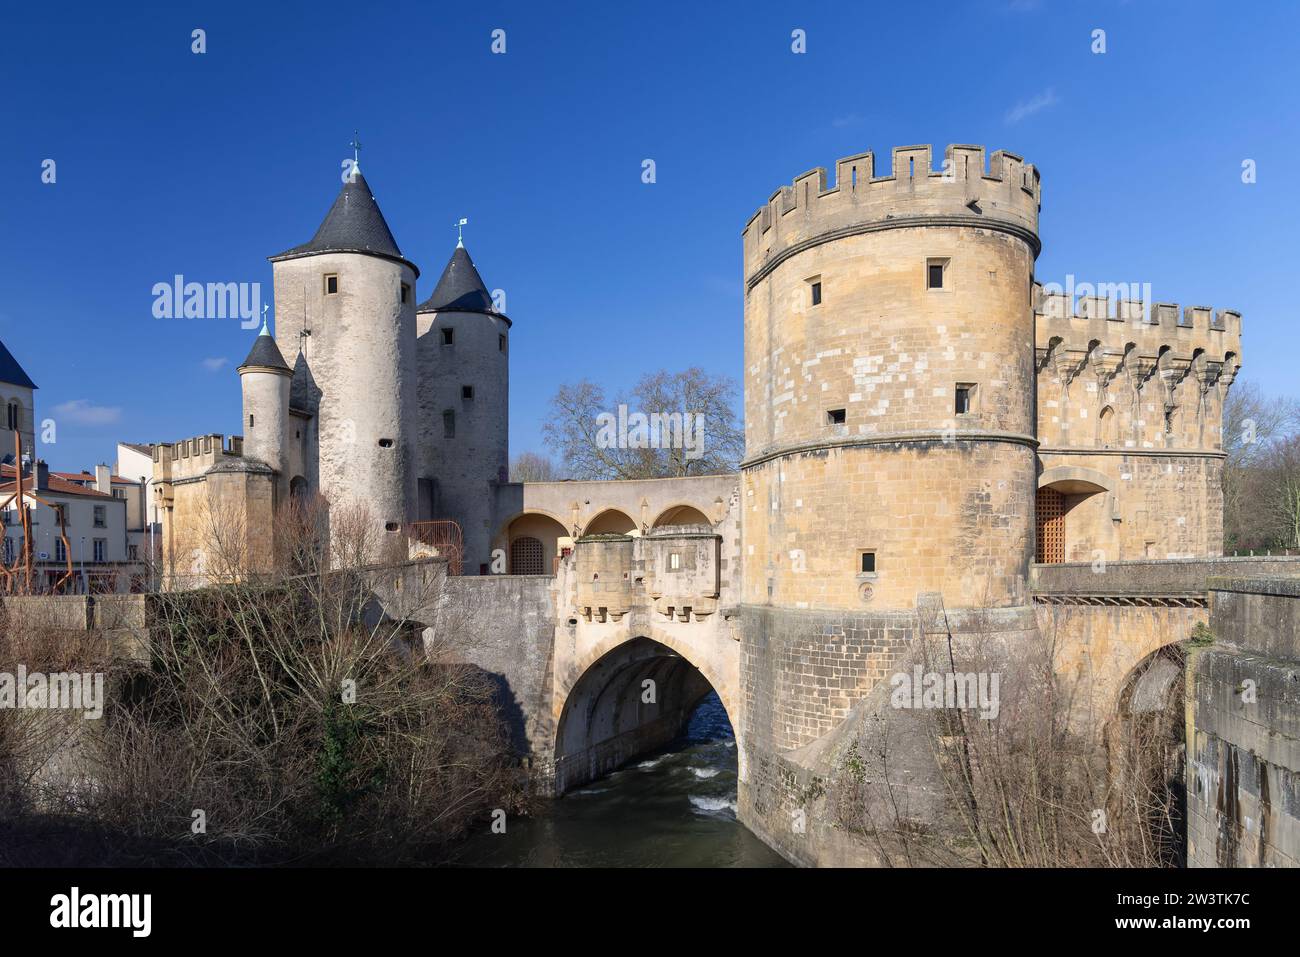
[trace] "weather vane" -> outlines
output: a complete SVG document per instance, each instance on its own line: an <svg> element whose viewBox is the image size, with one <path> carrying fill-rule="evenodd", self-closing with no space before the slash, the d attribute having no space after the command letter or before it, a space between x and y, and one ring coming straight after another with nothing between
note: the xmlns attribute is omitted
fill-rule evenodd
<svg viewBox="0 0 1300 957"><path fill-rule="evenodd" d="M359 140L359 135L358 131L354 129L354 138L350 144L354 150L354 170L359 170L359 151L361 147Z"/></svg>
<svg viewBox="0 0 1300 957"><path fill-rule="evenodd" d="M468 218L461 218L456 225L458 229L458 239L457 248L463 248L463 226L468 223Z"/></svg>

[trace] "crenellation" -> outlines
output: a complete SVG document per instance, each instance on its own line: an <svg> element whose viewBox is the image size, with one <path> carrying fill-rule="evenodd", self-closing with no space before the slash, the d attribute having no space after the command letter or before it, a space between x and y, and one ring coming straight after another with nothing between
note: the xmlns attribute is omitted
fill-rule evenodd
<svg viewBox="0 0 1300 957"><path fill-rule="evenodd" d="M927 222L951 224L955 222L1012 232L1037 247L1037 223L1041 181L1037 169L1017 155L1001 151L993 153L986 171L984 147L961 144L946 147L942 167L935 170L929 144L893 148L888 175L875 176L875 153L868 151L837 160L834 185L829 184L824 166L809 170L773 192L768 201L747 223L744 231L745 271L751 287L755 281L754 274L787 251L857 232Z"/></svg>

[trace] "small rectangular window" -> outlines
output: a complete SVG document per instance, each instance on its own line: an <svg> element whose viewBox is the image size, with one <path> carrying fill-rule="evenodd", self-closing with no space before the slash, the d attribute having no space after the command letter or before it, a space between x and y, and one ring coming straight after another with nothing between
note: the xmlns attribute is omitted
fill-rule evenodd
<svg viewBox="0 0 1300 957"><path fill-rule="evenodd" d="M447 346L454 344L454 328L444 328L441 330L442 334L442 345Z"/></svg>
<svg viewBox="0 0 1300 957"><path fill-rule="evenodd" d="M499 352L506 352L506 336L503 334L499 334L498 338Z"/></svg>
<svg viewBox="0 0 1300 957"><path fill-rule="evenodd" d="M681 557L679 553L670 553L669 558L669 566L670 570L676 570L680 569L680 559Z"/></svg>
<svg viewBox="0 0 1300 957"><path fill-rule="evenodd" d="M105 506L99 505L94 506L93 521L94 527L106 527L106 511Z"/></svg>
<svg viewBox="0 0 1300 957"><path fill-rule="evenodd" d="M329 274L324 276L324 290L326 295L332 295L338 293L338 278L337 274Z"/></svg>
<svg viewBox="0 0 1300 957"><path fill-rule="evenodd" d="M405 304L409 301L410 293L410 286L405 283L401 283L400 290L400 297L401 303Z"/></svg>
<svg viewBox="0 0 1300 957"><path fill-rule="evenodd" d="M859 574L866 575L874 575L876 572L876 555L874 551L869 551L865 550L860 552Z"/></svg>
<svg viewBox="0 0 1300 957"><path fill-rule="evenodd" d="M811 283L811 304L815 306L821 304L822 300L822 285L820 281Z"/></svg>
<svg viewBox="0 0 1300 957"><path fill-rule="evenodd" d="M454 410L445 410L443 413L444 438L454 438L455 434L455 414Z"/></svg>
<svg viewBox="0 0 1300 957"><path fill-rule="evenodd" d="M462 385L461 394L462 392L462 399L467 400L472 400L474 397L474 389L472 385Z"/></svg>
<svg viewBox="0 0 1300 957"><path fill-rule="evenodd" d="M828 424L837 425L845 424L846 420L846 409L833 409L827 411L827 418Z"/></svg>
<svg viewBox="0 0 1300 957"><path fill-rule="evenodd" d="M945 288L946 271L949 263L948 259L931 258L927 260L927 288L931 290L939 290Z"/></svg>
<svg viewBox="0 0 1300 957"><path fill-rule="evenodd" d="M249 416L249 427L251 430L254 426L254 414L250 413Z"/></svg>
<svg viewBox="0 0 1300 957"><path fill-rule="evenodd" d="M975 388L975 384L958 383L955 389L955 402L954 409L955 413L959 415L968 413L972 411L973 407Z"/></svg>
<svg viewBox="0 0 1300 957"><path fill-rule="evenodd" d="M106 559L106 547L107 543L106 539L93 539L93 561L98 562L104 562Z"/></svg>

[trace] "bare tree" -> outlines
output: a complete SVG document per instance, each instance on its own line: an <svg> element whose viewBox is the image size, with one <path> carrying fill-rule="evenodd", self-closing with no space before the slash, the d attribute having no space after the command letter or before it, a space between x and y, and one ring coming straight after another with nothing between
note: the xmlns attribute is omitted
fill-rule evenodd
<svg viewBox="0 0 1300 957"><path fill-rule="evenodd" d="M1294 545L1294 539L1278 532L1278 504L1285 499L1285 456L1279 456L1278 448L1294 442L1300 426L1300 402L1291 398L1267 397L1254 382L1237 383L1225 401L1223 413L1223 448L1227 454L1223 474L1224 516L1224 541L1226 549L1259 548L1284 542Z"/></svg>
<svg viewBox="0 0 1300 957"><path fill-rule="evenodd" d="M205 544L214 567L237 574L207 588L150 595L150 663L100 662L88 643L70 649L47 638L67 631L12 617L24 606L10 601L0 612L0 666L14 660L45 670L108 670L110 685L124 690L107 695L104 718L76 747L86 774L49 781L50 756L66 750L58 724L33 725L26 712L0 712L0 811L0 857L0 863L241 864L438 861L448 843L491 808L519 809L523 791L489 676L465 662L462 646L477 609L437 562L370 566L379 532L365 508L327 508L320 499L287 503L275 518L275 567L248 576L235 560L243 552L239 536ZM54 810L62 826L91 836L82 841L40 840Z"/></svg>
<svg viewBox="0 0 1300 957"><path fill-rule="evenodd" d="M510 465L510 480L517 483L530 482L544 482L555 481L561 478L559 470L552 459L547 456L531 451L526 451L515 456Z"/></svg>
<svg viewBox="0 0 1300 957"><path fill-rule="evenodd" d="M587 380L561 386L551 402L551 418L544 427L545 440L573 477L587 479L633 479L714 474L736 470L744 452L743 428L734 409L736 386L729 377L712 375L696 366L677 373L661 371L643 376L630 391L609 402L602 387Z"/></svg>

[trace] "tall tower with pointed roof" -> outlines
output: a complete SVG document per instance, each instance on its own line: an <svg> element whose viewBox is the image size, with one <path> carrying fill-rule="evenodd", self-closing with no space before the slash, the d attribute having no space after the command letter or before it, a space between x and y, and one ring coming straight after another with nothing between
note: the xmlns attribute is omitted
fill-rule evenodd
<svg viewBox="0 0 1300 957"><path fill-rule="evenodd" d="M497 309L463 243L458 243L431 296L417 308L418 422L420 477L418 496L420 518L453 519L460 524L464 541L464 567L467 575L485 571L489 562L497 484L506 481L508 469L508 368L510 320Z"/></svg>
<svg viewBox="0 0 1300 957"><path fill-rule="evenodd" d="M414 512L416 460L411 409L415 408L415 284L419 270L403 256L364 177L357 168L347 179L312 240L272 256L275 298L275 340L282 357L291 357L290 421L285 439L298 447L290 449L289 487L296 493L322 494L332 509L351 504L365 505L373 515L383 542L404 543L403 528Z"/></svg>

